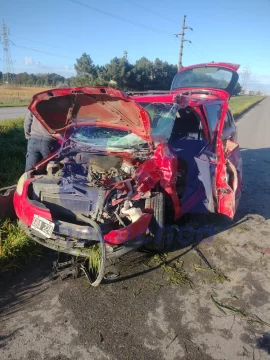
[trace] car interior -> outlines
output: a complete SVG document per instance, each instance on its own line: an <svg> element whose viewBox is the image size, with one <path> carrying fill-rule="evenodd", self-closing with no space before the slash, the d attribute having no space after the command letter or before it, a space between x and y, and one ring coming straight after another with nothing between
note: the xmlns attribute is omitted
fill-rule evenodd
<svg viewBox="0 0 270 360"><path fill-rule="evenodd" d="M178 161L178 168L177 191L179 196L183 195L185 190L192 185L190 180L196 178L195 174L198 170L196 165L195 158L200 152L206 144L206 142L201 122L199 116L191 109L180 109L177 114L171 136L169 140L169 144L177 155Z"/></svg>
<svg viewBox="0 0 270 360"><path fill-rule="evenodd" d="M201 122L199 118L195 112L191 110L181 109L180 109L177 114L172 132L171 139L173 141L176 139L181 139L189 137L191 141L191 139L198 140L202 140L204 137L204 135Z"/></svg>

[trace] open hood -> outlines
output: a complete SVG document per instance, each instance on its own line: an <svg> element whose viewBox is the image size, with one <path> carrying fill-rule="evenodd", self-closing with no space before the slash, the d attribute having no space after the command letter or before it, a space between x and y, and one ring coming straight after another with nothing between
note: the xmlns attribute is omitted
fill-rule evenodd
<svg viewBox="0 0 270 360"><path fill-rule="evenodd" d="M220 94L222 98L227 98L227 99L231 96L235 86L239 78L237 71L240 65L228 63L220 63L210 62L212 63L200 64L191 66L183 68L176 74L172 82L171 91L176 91L182 89L186 90L199 91L209 90L213 89L216 93Z"/></svg>
<svg viewBox="0 0 270 360"><path fill-rule="evenodd" d="M123 130L130 131L139 136L146 141L151 142L150 131L150 120L149 116L145 110L133 100L127 98L121 91L107 87L78 87L74 88L63 88L48 90L34 95L32 101L28 108L51 134L59 133L63 134L66 129L74 125L79 126L87 125L92 126L101 126Z"/></svg>

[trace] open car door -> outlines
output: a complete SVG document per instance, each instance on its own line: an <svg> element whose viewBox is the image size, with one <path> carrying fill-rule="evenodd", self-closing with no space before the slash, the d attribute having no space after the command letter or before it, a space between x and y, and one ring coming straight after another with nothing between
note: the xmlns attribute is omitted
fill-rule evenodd
<svg viewBox="0 0 270 360"><path fill-rule="evenodd" d="M236 143L227 138L222 137L225 119L228 109L228 103L227 101L221 104L219 103L220 109L217 115L217 121L212 133L210 148L202 150L200 154L195 158L199 171L199 178L204 185L206 198L205 205L210 212L215 212L223 214L230 218L234 217L240 197L242 184L242 164L239 144ZM206 114L208 109L204 109Z"/></svg>
<svg viewBox="0 0 270 360"><path fill-rule="evenodd" d="M228 110L228 102L225 102L222 106L221 115L217 131L216 148L217 160L217 164L215 178L215 185L214 189L217 202L217 212L226 215L231 218L234 217L240 197L242 184L242 164L240 151L238 143L232 141L228 138L222 138L222 134L226 115Z"/></svg>

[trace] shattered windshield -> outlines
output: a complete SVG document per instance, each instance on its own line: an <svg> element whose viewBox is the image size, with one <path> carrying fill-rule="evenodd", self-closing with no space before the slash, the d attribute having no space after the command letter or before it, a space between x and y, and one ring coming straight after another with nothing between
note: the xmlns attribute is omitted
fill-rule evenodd
<svg viewBox="0 0 270 360"><path fill-rule="evenodd" d="M91 145L92 147L105 149L110 148L127 148L137 146L142 144L146 144L148 143L135 134L130 131L93 126L84 126L79 128L71 135L70 139L74 141Z"/></svg>
<svg viewBox="0 0 270 360"><path fill-rule="evenodd" d="M83 126L76 129L70 138L73 141L91 145L92 147L105 149L112 148L131 148L146 144L148 142L130 131L94 126ZM154 142L168 141L170 137L178 108L178 104L166 103L151 103L141 102L140 105L148 112L151 123L151 137Z"/></svg>
<svg viewBox="0 0 270 360"><path fill-rule="evenodd" d="M147 111L150 118L151 124L151 137L154 142L168 141L170 137L178 109L178 105L173 103L164 103L142 102L138 103Z"/></svg>

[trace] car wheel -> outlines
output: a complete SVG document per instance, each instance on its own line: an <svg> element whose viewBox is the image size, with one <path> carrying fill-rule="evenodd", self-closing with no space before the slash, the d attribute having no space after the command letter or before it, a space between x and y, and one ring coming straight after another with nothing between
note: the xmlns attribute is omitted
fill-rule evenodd
<svg viewBox="0 0 270 360"><path fill-rule="evenodd" d="M165 199L163 193L156 193L152 198L146 199L145 204L145 209L152 209L153 215L151 221L149 225L149 231L147 236L148 243L143 247L147 250L155 252L161 252L164 248L165 244L164 233L165 206Z"/></svg>

